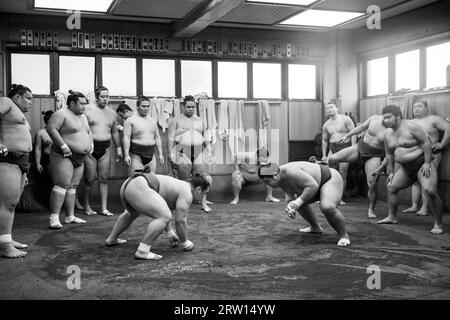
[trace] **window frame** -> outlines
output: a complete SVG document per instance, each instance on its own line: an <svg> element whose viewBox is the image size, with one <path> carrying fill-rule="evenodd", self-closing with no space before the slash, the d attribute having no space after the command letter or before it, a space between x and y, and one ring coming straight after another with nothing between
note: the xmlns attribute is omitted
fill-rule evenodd
<svg viewBox="0 0 450 320"><path fill-rule="evenodd" d="M427 89L426 78L427 74L426 55L426 49L428 47L445 43L450 42L449 36L438 40L427 40L417 41L413 43L401 45L395 47L359 55L358 59L359 69L358 75L360 86L360 99L365 99L387 97L391 95L396 95L397 91L395 89L395 73L396 69L395 62L395 55L415 50L419 50L419 88L414 90L407 91L406 93L416 93L425 91L431 93L437 90L433 90ZM386 57L388 57L388 93L379 95L374 95L368 96L367 89L368 81L367 64L369 60Z"/></svg>
<svg viewBox="0 0 450 320"><path fill-rule="evenodd" d="M281 65L281 97L276 99L268 98L265 100L272 101L284 101L288 102L305 101L321 101L323 98L323 71L322 60L317 58L298 58L292 57L287 59L269 58L236 57L206 56L198 57L180 54L176 54L169 56L138 52L104 52L99 49L87 52L82 49L65 47L59 48L47 48L23 47L18 44L8 43L4 43L5 81L5 89L9 88L11 84L11 53L48 54L50 57L50 95L33 95L36 97L45 97L54 96L54 92L59 89L59 56L83 56L95 58L95 86L102 85L103 70L101 61L103 57L124 58L134 58L136 62L136 96L117 96L111 95L112 100L123 98L136 98L143 93L143 59L166 60L175 60L175 97L182 98L181 93L181 60L189 60L210 61L212 65L212 98L217 100L224 99L254 100L253 89L253 63L276 63ZM224 98L218 96L218 62L247 62L247 98L236 97ZM315 65L316 69L316 99L288 99L288 64L300 64Z"/></svg>

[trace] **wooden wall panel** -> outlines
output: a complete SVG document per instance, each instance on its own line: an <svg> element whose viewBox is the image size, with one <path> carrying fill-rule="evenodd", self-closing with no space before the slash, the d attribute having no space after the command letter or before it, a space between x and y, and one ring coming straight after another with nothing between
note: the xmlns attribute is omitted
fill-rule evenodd
<svg viewBox="0 0 450 320"><path fill-rule="evenodd" d="M289 102L289 141L309 141L313 140L316 135L321 132L322 122L322 102Z"/></svg>
<svg viewBox="0 0 450 320"><path fill-rule="evenodd" d="M375 114L381 114L382 107L383 108L386 104L386 100L383 96L383 98L373 98L360 100L360 122L364 122L366 120L371 116Z"/></svg>

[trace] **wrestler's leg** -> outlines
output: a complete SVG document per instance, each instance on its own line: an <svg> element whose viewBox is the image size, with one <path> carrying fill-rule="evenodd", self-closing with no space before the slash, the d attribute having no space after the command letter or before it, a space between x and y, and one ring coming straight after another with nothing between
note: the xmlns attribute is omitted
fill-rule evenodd
<svg viewBox="0 0 450 320"><path fill-rule="evenodd" d="M348 196L347 187L347 176L349 167L349 163L347 162L343 162L339 163L339 171L342 177L344 185L344 196Z"/></svg>
<svg viewBox="0 0 450 320"><path fill-rule="evenodd" d="M142 162L141 156L136 154L130 153L131 163L128 169L128 176L131 176L134 172L136 170L141 170L145 167L144 166Z"/></svg>
<svg viewBox="0 0 450 320"><path fill-rule="evenodd" d="M311 205L303 205L298 211L301 216L308 222L310 226L309 227L300 229L299 231L305 233L318 233L318 234L322 233L322 228L318 223L316 215L310 206Z"/></svg>
<svg viewBox="0 0 450 320"><path fill-rule="evenodd" d="M368 197L369 201L368 216L370 218L375 218L377 217L374 213L376 202L377 195L376 192L378 176L374 176L373 174L376 170L381 164L381 158L377 157L372 157L365 162L365 171L367 180L368 190Z"/></svg>
<svg viewBox="0 0 450 320"><path fill-rule="evenodd" d="M348 163L352 163L357 161L358 159L358 148L357 144L352 146L348 147L341 150L335 153L330 155L328 159L328 162L330 166L334 166L342 162Z"/></svg>
<svg viewBox="0 0 450 320"><path fill-rule="evenodd" d="M21 180L21 185L20 194L22 195L24 188L27 182L27 174L23 172ZM17 249L24 249L28 248L28 245L21 243L18 242L14 240L12 240L12 245ZM15 212L13 212L12 217L13 220L11 221L14 221Z"/></svg>
<svg viewBox="0 0 450 320"><path fill-rule="evenodd" d="M443 204L438 192L438 177L436 168L432 164L431 168L431 172L429 178L424 177L420 169L418 175L418 179L422 187L423 193L426 198L429 205L433 214L434 220L434 225L430 233L437 234L443 234L443 225L442 221L443 213Z"/></svg>
<svg viewBox="0 0 450 320"><path fill-rule="evenodd" d="M239 200L239 195L241 190L244 183L244 179L241 172L237 170L232 173L231 178L231 188L233 195L233 200L229 203L233 205L238 204Z"/></svg>
<svg viewBox="0 0 450 320"><path fill-rule="evenodd" d="M150 163L150 167L152 172L156 173L157 167L157 160L158 162L156 155L156 153L155 153L152 158L151 162Z"/></svg>
<svg viewBox="0 0 450 320"><path fill-rule="evenodd" d="M106 246L120 245L127 241L119 238L120 234L124 232L139 215L140 214L136 211L129 208L123 212L118 218L110 234L106 240L105 243Z"/></svg>
<svg viewBox="0 0 450 320"><path fill-rule="evenodd" d="M347 246L350 244L350 240L348 234L346 230L346 226L345 219L342 213L338 208L339 205L342 198L344 186L342 177L335 170L331 170L331 177L322 187L320 191L320 207L327 220L333 229L338 233L339 237L338 246Z"/></svg>
<svg viewBox="0 0 450 320"><path fill-rule="evenodd" d="M70 182L69 188L66 194L64 205L65 210L66 214L65 223L86 223L86 221L82 219L78 218L74 216L75 203L76 193L77 186L78 186L83 175L84 165L74 168L72 178Z"/></svg>
<svg viewBox="0 0 450 320"><path fill-rule="evenodd" d="M415 182L408 178L407 172L401 165L398 170L395 172L391 183L387 184L388 200L388 216L382 220L378 221L378 224L395 224L398 222L397 217L397 210L399 201L398 200L398 192L403 189L409 186Z"/></svg>
<svg viewBox="0 0 450 320"><path fill-rule="evenodd" d="M84 197L84 209L86 215L94 215L97 213L90 207L90 198L92 186L97 176L97 161L91 154L85 155L84 164L84 189L83 193Z"/></svg>
<svg viewBox="0 0 450 320"><path fill-rule="evenodd" d="M199 154L194 160L194 164L192 164L192 175L203 170L204 170L204 164L202 164L202 159L201 161L202 155L203 154ZM201 200L201 207L205 212L209 212L213 210L208 206L209 201L207 199L207 193L204 193Z"/></svg>
<svg viewBox="0 0 450 320"><path fill-rule="evenodd" d="M165 200L154 190L149 187L146 180L142 177L138 177L129 183L124 192L124 198L127 202L136 212L150 217L154 219L148 226L144 238L135 254L136 258L143 259L160 259L163 257L150 252L151 246L162 233L171 219L172 218L172 214Z"/></svg>
<svg viewBox="0 0 450 320"><path fill-rule="evenodd" d="M419 196L422 195L422 206L418 212L416 214L420 216L424 216L429 215L429 206L428 197L425 196L423 191L419 195ZM439 165L441 161L442 157L442 154L438 153L440 154L435 154L433 160L432 159L432 164L436 170L437 172L439 169ZM418 185L420 189L418 190L422 191L422 190L419 183Z"/></svg>
<svg viewBox="0 0 450 320"><path fill-rule="evenodd" d="M17 165L6 163L0 163L0 243L0 255L9 258L18 258L23 257L28 253L17 249L13 246L12 234L12 230L15 208L19 202L21 193L22 173Z"/></svg>
<svg viewBox="0 0 450 320"><path fill-rule="evenodd" d="M401 211L404 213L415 213L418 211L422 193L422 190L418 181L413 184L411 192L412 201L412 205L408 208ZM423 198L422 198L423 200L425 199Z"/></svg>
<svg viewBox="0 0 450 320"><path fill-rule="evenodd" d="M51 192L49 204L50 208L50 229L58 229L62 228L59 218L60 211L64 203L66 194L68 189L69 189L73 174L74 169L71 160L55 152L51 151L50 156L50 160L52 164L52 179L54 186Z"/></svg>
<svg viewBox="0 0 450 320"><path fill-rule="evenodd" d="M113 214L107 210L108 192L108 181L110 174L110 162L111 156L110 148L108 148L103 156L98 160L97 164L98 186L98 190L100 198L101 204L101 209L100 214L108 216L112 216Z"/></svg>
<svg viewBox="0 0 450 320"><path fill-rule="evenodd" d="M274 197L273 196L273 188L270 186L265 184L266 192L266 196L265 201L270 202L280 202L280 200Z"/></svg>

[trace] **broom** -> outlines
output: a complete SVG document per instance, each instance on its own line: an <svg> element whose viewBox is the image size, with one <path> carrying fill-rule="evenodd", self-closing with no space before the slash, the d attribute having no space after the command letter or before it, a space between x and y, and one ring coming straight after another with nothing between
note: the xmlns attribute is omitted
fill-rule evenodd
<svg viewBox="0 0 450 320"><path fill-rule="evenodd" d="M30 181L27 185L26 184L22 193L18 204L16 207L16 212L27 213L33 213L46 211L46 208L43 207L41 203L40 203L36 200L36 196L34 190L36 190L36 184L34 181Z"/></svg>

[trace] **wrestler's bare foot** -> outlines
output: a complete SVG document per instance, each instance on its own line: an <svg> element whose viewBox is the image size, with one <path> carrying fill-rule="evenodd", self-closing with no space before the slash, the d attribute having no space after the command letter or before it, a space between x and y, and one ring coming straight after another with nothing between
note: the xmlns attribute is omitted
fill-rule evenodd
<svg viewBox="0 0 450 320"><path fill-rule="evenodd" d="M397 218L390 216L387 217L377 222L379 224L397 224L398 221Z"/></svg>
<svg viewBox="0 0 450 320"><path fill-rule="evenodd" d="M135 256L137 259L152 260L158 260L162 259L162 256L151 252L145 252L138 250L137 250L135 254Z"/></svg>
<svg viewBox="0 0 450 320"><path fill-rule="evenodd" d="M127 240L118 238L115 239L111 238L107 238L105 242L105 245L108 246L115 246L123 244L127 242Z"/></svg>
<svg viewBox="0 0 450 320"><path fill-rule="evenodd" d="M109 216L113 216L115 215L106 209L103 210L99 212L100 215Z"/></svg>
<svg viewBox="0 0 450 320"><path fill-rule="evenodd" d="M368 210L368 218L375 218L378 217L374 214L373 210Z"/></svg>
<svg viewBox="0 0 450 320"><path fill-rule="evenodd" d="M350 245L350 238L349 240L348 236L344 236L346 237L343 237L338 241L337 246L341 247L345 247L349 245Z"/></svg>
<svg viewBox="0 0 450 320"><path fill-rule="evenodd" d="M415 213L419 210L418 209L416 206L412 206L406 209L402 210L402 213Z"/></svg>
<svg viewBox="0 0 450 320"><path fill-rule="evenodd" d="M317 227L313 228L314 227L309 227L301 229L299 229L300 232L305 233L321 234L323 230L323 228L319 226L317 229Z"/></svg>
<svg viewBox="0 0 450 320"><path fill-rule="evenodd" d="M204 210L206 212L210 212L213 210L207 205L202 205L202 210Z"/></svg>
<svg viewBox="0 0 450 320"><path fill-rule="evenodd" d="M24 249L28 248L28 245L20 243L16 241L12 240L11 244L13 244L11 245L17 249Z"/></svg>
<svg viewBox="0 0 450 320"><path fill-rule="evenodd" d="M431 214L427 211L422 209L416 212L417 217L418 216L427 216Z"/></svg>
<svg viewBox="0 0 450 320"><path fill-rule="evenodd" d="M84 213L89 216L91 215L95 215L98 213L96 212L89 206L89 207L87 206L85 211Z"/></svg>
<svg viewBox="0 0 450 320"><path fill-rule="evenodd" d="M178 247L180 243L180 241L178 237L176 236L170 236L169 238L169 242L171 247Z"/></svg>
<svg viewBox="0 0 450 320"><path fill-rule="evenodd" d="M210 205L214 204L214 203L208 200L206 200L206 204Z"/></svg>
<svg viewBox="0 0 450 320"><path fill-rule="evenodd" d="M436 223L431 231L430 231L431 233L436 235L441 234L444 232L442 226L436 225Z"/></svg>
<svg viewBox="0 0 450 320"><path fill-rule="evenodd" d="M82 224L86 223L86 221L77 217L73 216L69 216L65 218L65 223L68 224Z"/></svg>
<svg viewBox="0 0 450 320"><path fill-rule="evenodd" d="M238 197L237 199L233 199L230 203L230 204L235 205L239 202L239 201Z"/></svg>
<svg viewBox="0 0 450 320"><path fill-rule="evenodd" d="M12 242L7 242L9 243L4 243L0 244L0 256L2 256L8 258L17 258L26 257L24 256L28 253L27 252L16 249L13 245Z"/></svg>
<svg viewBox="0 0 450 320"><path fill-rule="evenodd" d="M58 230L62 228L63 227L61 223L60 222L59 218L54 218L50 217L50 223L49 228L53 230Z"/></svg>
<svg viewBox="0 0 450 320"><path fill-rule="evenodd" d="M345 203L342 199L339 204L342 205L346 205L346 201Z"/></svg>
<svg viewBox="0 0 450 320"><path fill-rule="evenodd" d="M276 198L275 199L272 195L272 197L266 197L265 201L268 202L280 202L280 200Z"/></svg>

